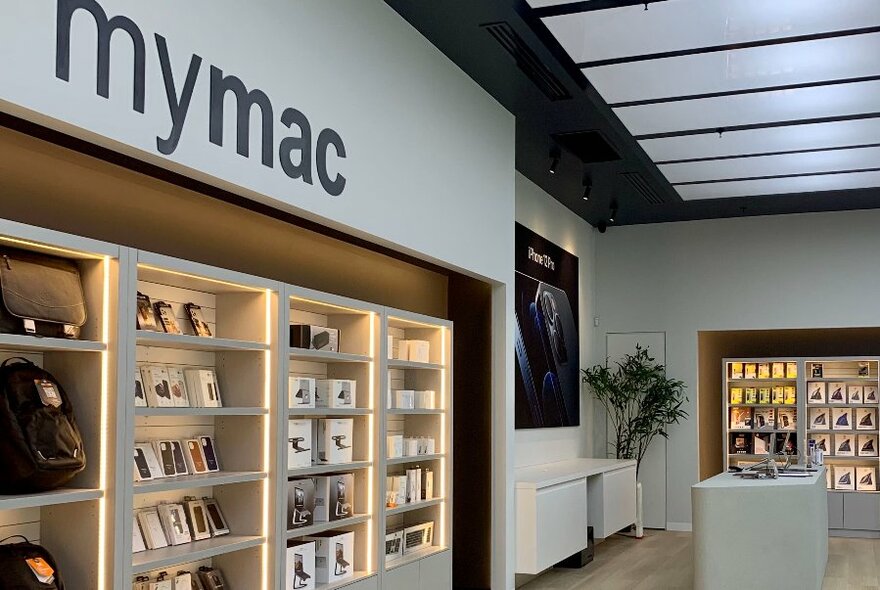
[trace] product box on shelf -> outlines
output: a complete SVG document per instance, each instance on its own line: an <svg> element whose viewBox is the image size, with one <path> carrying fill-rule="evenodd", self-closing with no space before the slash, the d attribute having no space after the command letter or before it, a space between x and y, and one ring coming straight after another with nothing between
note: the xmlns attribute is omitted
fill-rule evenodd
<svg viewBox="0 0 880 590"><path fill-rule="evenodd" d="M316 455L318 464L331 464L350 463L353 459L353 438L354 420L341 418L318 419L317 424L316 444L317 450Z"/></svg>
<svg viewBox="0 0 880 590"><path fill-rule="evenodd" d="M330 531L306 537L305 540L315 542L316 572L317 584L331 584L354 577L354 550L355 538L353 532L337 531Z"/></svg>
<svg viewBox="0 0 880 590"><path fill-rule="evenodd" d="M845 383L839 382L831 382L828 387L828 403L835 404L842 404L846 403L846 387Z"/></svg>
<svg viewBox="0 0 880 590"><path fill-rule="evenodd" d="M784 386L784 404L789 405L796 405L797 401L796 387L792 386Z"/></svg>
<svg viewBox="0 0 880 590"><path fill-rule="evenodd" d="M334 521L348 518L354 515L353 505L354 501L354 476L351 472L346 474L337 474L315 478L315 521L320 522Z"/></svg>
<svg viewBox="0 0 880 590"><path fill-rule="evenodd" d="M823 378L824 368L822 363L810 363L810 370L811 378L819 379Z"/></svg>
<svg viewBox="0 0 880 590"><path fill-rule="evenodd" d="M777 411L777 428L781 430L791 430L793 431L797 429L797 413L795 408L779 408Z"/></svg>
<svg viewBox="0 0 880 590"><path fill-rule="evenodd" d="M402 527L396 527L386 531L385 542L385 558L386 564L391 563L403 557L403 552L404 532Z"/></svg>
<svg viewBox="0 0 880 590"><path fill-rule="evenodd" d="M757 379L757 363L745 363L744 368L744 379Z"/></svg>
<svg viewBox="0 0 880 590"><path fill-rule="evenodd" d="M313 453L313 421L310 419L292 419L288 421L288 469L306 468L311 466Z"/></svg>
<svg viewBox="0 0 880 590"><path fill-rule="evenodd" d="M833 467L834 489L839 490L855 490L855 471L853 467L843 466L836 466Z"/></svg>
<svg viewBox="0 0 880 590"><path fill-rule="evenodd" d="M811 434L811 439L815 441L816 448L822 450L825 455L827 456L831 455L831 451L833 450L832 444L831 435L826 433L818 433L814 434Z"/></svg>
<svg viewBox="0 0 880 590"><path fill-rule="evenodd" d="M757 375L758 379L771 379L770 363L758 363L758 373Z"/></svg>
<svg viewBox="0 0 880 590"><path fill-rule="evenodd" d="M809 412L810 428L816 430L825 430L830 429L830 425L831 421L830 416L830 410L827 408L810 408Z"/></svg>
<svg viewBox="0 0 880 590"><path fill-rule="evenodd" d="M169 379L169 383L171 396L174 403L175 407L190 407L190 402L186 385L184 371L181 367L169 366L167 368Z"/></svg>
<svg viewBox="0 0 880 590"><path fill-rule="evenodd" d="M287 528L292 529L310 526L315 522L316 502L316 495L315 480L308 478L291 480L288 483L288 509Z"/></svg>
<svg viewBox="0 0 880 590"><path fill-rule="evenodd" d="M306 542L293 542L287 546L286 563L286 590L314 590L316 581L316 574L315 570L316 562L315 550L316 544L312 541Z"/></svg>
<svg viewBox="0 0 880 590"><path fill-rule="evenodd" d="M855 408L855 424L857 430L875 430L878 428L877 415L877 408Z"/></svg>
<svg viewBox="0 0 880 590"><path fill-rule="evenodd" d="M734 362L730 364L730 379L744 379L743 362Z"/></svg>
<svg viewBox="0 0 880 590"><path fill-rule="evenodd" d="M785 435L777 435L774 439L774 454L778 454L792 456L798 456L798 451L795 433L788 433Z"/></svg>
<svg viewBox="0 0 880 590"><path fill-rule="evenodd" d="M853 430L853 424L852 409L848 407L842 407L840 408L833 408L832 415L833 430Z"/></svg>
<svg viewBox="0 0 880 590"><path fill-rule="evenodd" d="M434 526L434 521L429 521L417 525L409 526L404 529L404 555L415 554L428 549L433 546Z"/></svg>
<svg viewBox="0 0 880 590"><path fill-rule="evenodd" d="M388 493L387 504L392 504L395 506L405 504L407 500L407 475L389 475L387 478L387 489Z"/></svg>
<svg viewBox="0 0 880 590"><path fill-rule="evenodd" d="M796 379L798 374L797 367L797 362L786 362L785 370L787 379Z"/></svg>
<svg viewBox="0 0 880 590"><path fill-rule="evenodd" d="M292 324L290 327L290 346L296 348L318 350L333 352L338 352L340 337L339 330L322 326Z"/></svg>
<svg viewBox="0 0 880 590"><path fill-rule="evenodd" d="M864 390L863 386L859 385L849 385L847 388L847 393L848 403L853 404L861 404L863 400Z"/></svg>
<svg viewBox="0 0 880 590"><path fill-rule="evenodd" d="M165 535L158 512L157 508L148 508L138 511L136 515L147 547L150 550L168 547L168 541Z"/></svg>
<svg viewBox="0 0 880 590"><path fill-rule="evenodd" d="M754 427L758 429L766 429L771 430L775 429L776 422L775 419L775 410L772 408L756 408L754 412Z"/></svg>
<svg viewBox="0 0 880 590"><path fill-rule="evenodd" d="M855 456L855 445L854 436L850 434L835 434L834 439L835 448L834 455L837 456Z"/></svg>
<svg viewBox="0 0 880 590"><path fill-rule="evenodd" d="M186 462L191 473L196 474L202 474L210 471L207 459L204 453L204 449L200 440L196 438L181 440L183 446Z"/></svg>
<svg viewBox="0 0 880 590"><path fill-rule="evenodd" d="M422 391L415 391L415 409L436 409L436 396L434 390L424 390Z"/></svg>
<svg viewBox="0 0 880 590"><path fill-rule="evenodd" d="M784 386L772 386L772 404L776 405L780 405L784 403L785 397L784 393L785 391Z"/></svg>
<svg viewBox="0 0 880 590"><path fill-rule="evenodd" d="M864 393L863 398L864 403L877 403L878 399L877 386L873 385L865 385L863 388Z"/></svg>
<svg viewBox="0 0 880 590"><path fill-rule="evenodd" d="M857 436L858 452L858 456L873 457L878 457L878 436L875 434L860 434Z"/></svg>
<svg viewBox="0 0 880 590"><path fill-rule="evenodd" d="M414 409L415 405L415 396L416 392L413 390L395 390L390 392L389 409L401 409L405 410L410 409Z"/></svg>
<svg viewBox="0 0 880 590"><path fill-rule="evenodd" d="M222 403L219 386L214 369L186 369L184 372L187 389L189 393L191 403L195 407L202 407L206 408L217 407L222 407Z"/></svg>
<svg viewBox="0 0 880 590"><path fill-rule="evenodd" d="M175 405L171 395L169 377L168 372L166 367L161 365L144 365L141 371L148 405L155 408L164 407L174 407Z"/></svg>
<svg viewBox="0 0 880 590"><path fill-rule="evenodd" d="M425 363L430 363L430 344L428 341L420 340L406 340L401 342L401 346L403 349L404 342L407 356L406 360L414 362Z"/></svg>
<svg viewBox="0 0 880 590"><path fill-rule="evenodd" d="M142 442L140 443L136 442L134 448L134 464L135 462L134 477L134 481L148 481L153 479L165 477L165 473L159 461L152 443Z"/></svg>
<svg viewBox="0 0 880 590"><path fill-rule="evenodd" d="M743 388L739 387L730 387L730 404L737 405L745 403L744 394Z"/></svg>
<svg viewBox="0 0 880 590"><path fill-rule="evenodd" d="M157 508L167 539L170 545L175 546L192 542L191 533L187 521L185 511L182 505L174 503L175 504L160 504Z"/></svg>
<svg viewBox="0 0 880 590"><path fill-rule="evenodd" d="M757 388L750 387L745 389L745 396L744 403L749 404L758 404L758 392Z"/></svg>
<svg viewBox="0 0 880 590"><path fill-rule="evenodd" d="M141 373L141 367L135 367L135 407L146 407L148 406L146 398L146 394Z"/></svg>
<svg viewBox="0 0 880 590"><path fill-rule="evenodd" d="M771 391L770 387L762 387L760 388L746 388L746 397L750 398L754 395L756 395L758 404L766 405L771 403Z"/></svg>
<svg viewBox="0 0 880 590"><path fill-rule="evenodd" d="M747 407L746 408L740 407L734 407L730 409L730 429L735 430L743 430L752 428L752 409Z"/></svg>
<svg viewBox="0 0 880 590"><path fill-rule="evenodd" d="M193 541L202 540L212 537L208 520L207 507L204 500L189 496L184 499L184 504L186 511L187 520L192 534Z"/></svg>
<svg viewBox="0 0 880 590"><path fill-rule="evenodd" d="M434 471L429 468L422 469L421 480L421 499L426 501L434 498ZM767 437L767 441L769 441L769 435L756 435L756 445L758 437Z"/></svg>
<svg viewBox="0 0 880 590"><path fill-rule="evenodd" d="M750 454L752 449L752 434L737 433L730 436L729 454Z"/></svg>
<svg viewBox="0 0 880 590"><path fill-rule="evenodd" d="M289 407L296 409L315 408L316 392L316 378L289 375Z"/></svg>
<svg viewBox="0 0 880 590"><path fill-rule="evenodd" d="M315 406L321 408L326 408L343 409L356 407L356 381L347 379L320 379L316 381L316 389Z"/></svg>
<svg viewBox="0 0 880 590"><path fill-rule="evenodd" d="M877 489L876 471L874 467L856 467L855 473L856 481L856 489L859 491L876 491Z"/></svg>
<svg viewBox="0 0 880 590"><path fill-rule="evenodd" d="M132 549L132 553L139 553L145 551L147 549L141 529L136 515L133 515L133 528Z"/></svg>
<svg viewBox="0 0 880 590"><path fill-rule="evenodd" d="M753 454L760 455L769 454L771 446L771 434L763 434L759 433L754 435L754 443Z"/></svg>
<svg viewBox="0 0 880 590"><path fill-rule="evenodd" d="M774 379L784 379L786 375L785 370L785 363L781 362L773 362L771 370L773 380Z"/></svg>
<svg viewBox="0 0 880 590"><path fill-rule="evenodd" d="M403 435L389 435L386 437L387 443L387 458L391 459L403 457L404 447L404 439Z"/></svg>
<svg viewBox="0 0 880 590"><path fill-rule="evenodd" d="M422 496L421 492L422 478L422 469L416 466L406 469L406 499L407 503L411 503L420 501Z"/></svg>

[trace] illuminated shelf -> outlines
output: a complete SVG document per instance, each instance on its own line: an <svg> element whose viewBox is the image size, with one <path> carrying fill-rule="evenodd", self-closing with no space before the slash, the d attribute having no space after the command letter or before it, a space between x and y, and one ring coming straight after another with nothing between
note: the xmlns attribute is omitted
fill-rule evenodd
<svg viewBox="0 0 880 590"><path fill-rule="evenodd" d="M878 456L847 456L825 455L823 458L824 461L857 461L877 463L878 461Z"/></svg>
<svg viewBox="0 0 880 590"><path fill-rule="evenodd" d="M330 363L364 363L372 361L372 358L368 355L355 354L317 350L294 348L290 348L290 360Z"/></svg>
<svg viewBox="0 0 880 590"><path fill-rule="evenodd" d="M133 555L132 562L133 574L139 574L154 570L171 567L175 565L208 559L216 556L260 546L266 541L265 537L252 536L227 535L176 546L144 551Z"/></svg>
<svg viewBox="0 0 880 590"><path fill-rule="evenodd" d="M374 464L370 461L355 461L355 462L336 464L318 465L314 465L310 467L292 469L288 470L288 477L292 478L313 475L317 474L334 473L364 469L371 467Z"/></svg>
<svg viewBox="0 0 880 590"><path fill-rule="evenodd" d="M402 457L389 459L385 460L387 465L396 465L414 463L437 460L445 457L445 454L441 454L419 455Z"/></svg>
<svg viewBox="0 0 880 590"><path fill-rule="evenodd" d="M202 487L210 487L259 481L267 477L267 473L254 471L236 472L223 471L214 473L162 478L155 480L134 482L134 494L140 494L151 493Z"/></svg>
<svg viewBox="0 0 880 590"><path fill-rule="evenodd" d="M371 519L371 515L367 514L361 514L344 519L327 522L316 523L307 527L288 529L286 535L287 539L291 539L309 536L319 533L340 528L346 528L367 522Z"/></svg>
<svg viewBox="0 0 880 590"><path fill-rule="evenodd" d="M392 359L388 359L388 369L411 369L434 370L442 370L446 368L445 365L434 363L424 363L411 361L407 361Z"/></svg>
<svg viewBox="0 0 880 590"><path fill-rule="evenodd" d="M416 502L406 503L393 508L386 508L386 516L391 516L417 510L424 508L441 504L445 500L442 498L432 498L434 499Z"/></svg>
<svg viewBox="0 0 880 590"><path fill-rule="evenodd" d="M369 415L374 412L368 408L288 408L287 412L289 416L328 416L332 417L337 416L354 416Z"/></svg>
<svg viewBox="0 0 880 590"><path fill-rule="evenodd" d="M386 561L386 570L390 571L395 569L448 550L447 547L435 546L414 553L405 555L389 563Z"/></svg>
<svg viewBox="0 0 880 590"><path fill-rule="evenodd" d="M387 413L391 415L442 415L447 411L440 409L387 409Z"/></svg>
<svg viewBox="0 0 880 590"><path fill-rule="evenodd" d="M106 346L103 342L87 340L42 337L14 334L0 334L0 350L7 350L12 349L39 352L69 351L74 352L98 352L106 350Z"/></svg>
<svg viewBox="0 0 880 590"><path fill-rule="evenodd" d="M874 402L875 403L829 403L821 404L807 403L807 408L876 408L878 403Z"/></svg>
<svg viewBox="0 0 880 590"><path fill-rule="evenodd" d="M202 351L233 351L237 350L248 351L259 351L268 349L268 345L261 342L223 338L209 338L183 334L179 335L147 331L137 330L137 345L185 350Z"/></svg>
<svg viewBox="0 0 880 590"><path fill-rule="evenodd" d="M83 489L62 488L40 493L14 495L0 495L0 510L10 510L40 507L96 500L102 498L105 494L99 489Z"/></svg>
<svg viewBox="0 0 880 590"><path fill-rule="evenodd" d="M752 379L742 378L740 379L728 379L728 383L737 385L758 384L787 383L791 384L796 382L798 378L756 378Z"/></svg>
<svg viewBox="0 0 880 590"><path fill-rule="evenodd" d="M154 417L209 416L259 416L268 414L268 409L259 407L236 407L202 408L186 407L164 408L135 407L135 416Z"/></svg>
<svg viewBox="0 0 880 590"><path fill-rule="evenodd" d="M861 376L839 377L825 377L819 378L805 377L805 382L835 382L854 383L863 384L867 382L876 382L878 378L875 374L874 376Z"/></svg>

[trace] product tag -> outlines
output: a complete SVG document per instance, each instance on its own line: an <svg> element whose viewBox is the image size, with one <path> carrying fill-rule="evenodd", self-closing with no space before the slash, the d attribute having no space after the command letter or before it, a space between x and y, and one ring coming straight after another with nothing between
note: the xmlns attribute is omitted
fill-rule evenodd
<svg viewBox="0 0 880 590"><path fill-rule="evenodd" d="M46 584L51 584L54 580L54 569L43 559L38 557L36 558L32 558L25 560L39 582Z"/></svg>
<svg viewBox="0 0 880 590"><path fill-rule="evenodd" d="M23 321L24 325L24 329L26 333L31 334L36 334L36 328L34 320L30 319L24 319Z"/></svg>
<svg viewBox="0 0 880 590"><path fill-rule="evenodd" d="M42 402L46 407L51 406L57 408L62 405L62 400L56 386L50 381L46 380L34 379L37 389L37 390Z"/></svg>

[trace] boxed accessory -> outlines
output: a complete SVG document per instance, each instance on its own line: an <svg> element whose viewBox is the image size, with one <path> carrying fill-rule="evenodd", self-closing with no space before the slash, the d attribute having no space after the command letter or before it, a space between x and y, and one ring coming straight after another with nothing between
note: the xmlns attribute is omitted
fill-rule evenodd
<svg viewBox="0 0 880 590"><path fill-rule="evenodd" d="M402 457L404 449L403 435L387 435L387 457L390 459Z"/></svg>
<svg viewBox="0 0 880 590"><path fill-rule="evenodd" d="M350 578L354 576L354 532L330 531L310 536L305 538L305 541L315 541L316 572L317 584L332 584Z"/></svg>
<svg viewBox="0 0 880 590"><path fill-rule="evenodd" d="M772 386L772 404L777 405L775 404L780 404L780 405L784 403L784 386Z"/></svg>
<svg viewBox="0 0 880 590"><path fill-rule="evenodd" d="M316 506L315 482L311 479L297 479L288 482L288 515L287 528L291 529L310 526L314 523Z"/></svg>
<svg viewBox="0 0 880 590"><path fill-rule="evenodd" d="M736 454L748 454L751 452L752 442L752 435L748 434L733 434L731 437L730 452Z"/></svg>
<svg viewBox="0 0 880 590"><path fill-rule="evenodd" d="M429 363L430 349L430 342L421 340L400 340L398 348L398 359L412 362Z"/></svg>
<svg viewBox="0 0 880 590"><path fill-rule="evenodd" d="M288 469L294 469L310 467L312 463L313 446L312 437L312 420L308 419L292 419L288 421Z"/></svg>
<svg viewBox="0 0 880 590"><path fill-rule="evenodd" d="M758 396L756 388L750 387L752 388L746 388L746 395L743 403L750 404L755 404L759 401L757 400Z"/></svg>
<svg viewBox="0 0 880 590"><path fill-rule="evenodd" d="M316 560L315 555L316 545L314 541L306 542L294 543L288 546L287 550L286 567L286 584L285 588L291 590L313 590L315 587L315 570Z"/></svg>
<svg viewBox="0 0 880 590"><path fill-rule="evenodd" d="M823 378L823 365L820 363L811 363L811 374L812 378Z"/></svg>
<svg viewBox="0 0 880 590"><path fill-rule="evenodd" d="M220 509L218 502L212 498L205 498L203 499L207 512L209 525L211 530L212 536L216 537L229 534L230 530L226 521Z"/></svg>
<svg viewBox="0 0 880 590"><path fill-rule="evenodd" d="M158 301L154 303L154 307L158 320L164 331L169 334L179 335L182 334L176 318L174 314L172 306L166 302L162 301Z"/></svg>
<svg viewBox="0 0 880 590"><path fill-rule="evenodd" d="M387 489L389 493L389 500L392 499L391 494L393 494L393 503L396 505L401 505L406 503L407 479L406 475L392 475L387 477Z"/></svg>
<svg viewBox="0 0 880 590"><path fill-rule="evenodd" d="M759 404L770 404L771 400L771 391L769 387L763 387L757 389L757 399ZM753 399L755 388L746 388L746 399Z"/></svg>
<svg viewBox="0 0 880 590"><path fill-rule="evenodd" d="M315 522L325 522L339 520L354 516L353 504L354 498L354 476L351 472L347 474L337 474L315 478Z"/></svg>
<svg viewBox="0 0 880 590"><path fill-rule="evenodd" d="M808 398L808 403L813 404L822 404L826 403L826 382L807 382Z"/></svg>
<svg viewBox="0 0 880 590"><path fill-rule="evenodd" d="M172 455L174 460L176 475L188 475L189 472L183 444L179 441L170 441L172 449Z"/></svg>
<svg viewBox="0 0 880 590"><path fill-rule="evenodd" d="M743 362L734 362L730 364L731 369L730 378L733 379L743 379Z"/></svg>
<svg viewBox="0 0 880 590"><path fill-rule="evenodd" d="M758 363L758 373L757 377L760 379L771 379L770 363Z"/></svg>
<svg viewBox="0 0 880 590"><path fill-rule="evenodd" d="M289 408L314 408L316 397L316 379L308 377L301 377L289 375Z"/></svg>
<svg viewBox="0 0 880 590"><path fill-rule="evenodd" d="M385 563L387 564L399 559L403 556L403 548L404 532L402 528L398 527L393 529L389 529L386 533L385 540Z"/></svg>
<svg viewBox="0 0 880 590"><path fill-rule="evenodd" d="M857 490L860 491L876 491L877 487L876 472L874 467L856 467L855 473Z"/></svg>
<svg viewBox="0 0 880 590"><path fill-rule="evenodd" d="M770 437L773 435L767 434L759 434L754 435L754 446L753 453L757 455L760 454L769 454L771 445Z"/></svg>
<svg viewBox="0 0 880 590"><path fill-rule="evenodd" d="M876 408L855 408L855 422L857 430L876 430L878 422L877 422Z"/></svg>
<svg viewBox="0 0 880 590"><path fill-rule="evenodd" d="M434 472L429 468L422 469L422 479L421 486L422 500L430 500L434 498L433 489L434 491ZM770 435L758 435L762 437ZM756 446L757 444L757 437L756 438Z"/></svg>
<svg viewBox="0 0 880 590"><path fill-rule="evenodd" d="M847 389L848 395L848 403L852 404L857 403L859 404L862 403L864 390L863 386L859 385L849 385Z"/></svg>
<svg viewBox="0 0 880 590"><path fill-rule="evenodd" d="M853 467L841 466L833 466L834 476L834 489L841 490L854 490L855 488L854 482L855 476L855 471Z"/></svg>
<svg viewBox="0 0 880 590"><path fill-rule="evenodd" d="M153 443L156 454L159 460L160 467L163 477L175 477L178 475L175 461L174 452L170 441L164 440L162 441L156 441Z"/></svg>
<svg viewBox="0 0 880 590"><path fill-rule="evenodd" d="M878 437L874 434L861 434L857 436L858 450L858 456L867 456L874 457L878 456Z"/></svg>
<svg viewBox="0 0 880 590"><path fill-rule="evenodd" d="M185 439L182 443L187 466L191 473L196 474L201 474L209 472L207 461L205 458L201 442L197 439Z"/></svg>
<svg viewBox="0 0 880 590"><path fill-rule="evenodd" d="M752 429L752 408L734 407L730 409L730 428L734 430Z"/></svg>
<svg viewBox="0 0 880 590"><path fill-rule="evenodd" d="M206 590L229 590L229 586L227 586L225 579L220 571L210 567L202 566L199 570L198 574Z"/></svg>
<svg viewBox="0 0 880 590"><path fill-rule="evenodd" d="M826 408L810 408L810 429L814 429L818 430L829 429L830 423L830 410Z"/></svg>
<svg viewBox="0 0 880 590"><path fill-rule="evenodd" d="M877 387L872 385L865 385L863 389L864 394L863 397L864 403L876 403L878 400Z"/></svg>
<svg viewBox="0 0 880 590"><path fill-rule="evenodd" d="M798 374L797 367L797 362L786 362L785 370L787 379L796 379Z"/></svg>
<svg viewBox="0 0 880 590"><path fill-rule="evenodd" d="M136 320L137 329L141 330L156 331L160 331L157 323L151 300L146 294L137 291L137 311Z"/></svg>
<svg viewBox="0 0 880 590"><path fill-rule="evenodd" d="M419 454L419 443L417 438L409 437L403 437L403 456L415 456Z"/></svg>
<svg viewBox="0 0 880 590"><path fill-rule="evenodd" d="M133 527L132 550L133 553L138 553L142 552L146 550L146 546L144 540L137 517L133 515Z"/></svg>
<svg viewBox="0 0 880 590"><path fill-rule="evenodd" d="M166 367L158 365L144 365L141 370L143 381L146 391L146 399L150 407L175 407L174 401L171 396L170 387L170 379Z"/></svg>
<svg viewBox="0 0 880 590"><path fill-rule="evenodd" d="M744 399L743 388L739 387L731 387L730 390L730 404L735 405L744 404Z"/></svg>
<svg viewBox="0 0 880 590"><path fill-rule="evenodd" d="M194 303L185 303L184 307L193 330L194 335L202 337L213 337L213 335L208 324L204 319L201 307Z"/></svg>
<svg viewBox="0 0 880 590"><path fill-rule="evenodd" d="M425 390L423 391L415 391L415 408L420 409L436 409L436 398L435 391L431 390Z"/></svg>
<svg viewBox="0 0 880 590"><path fill-rule="evenodd" d="M190 396L193 407L222 407L222 403L218 383L214 369L186 369L184 371L186 386Z"/></svg>
<svg viewBox="0 0 880 590"><path fill-rule="evenodd" d="M144 575L136 576L133 586L133 590L149 590L149 577Z"/></svg>
<svg viewBox="0 0 880 590"><path fill-rule="evenodd" d="M391 399L389 403L389 409L414 409L415 405L415 396L416 392L412 390L395 390L390 392L391 394Z"/></svg>
<svg viewBox="0 0 880 590"><path fill-rule="evenodd" d="M855 436L848 434L844 435L834 435L835 450L834 453L835 456L855 456Z"/></svg>
<svg viewBox="0 0 880 590"><path fill-rule="evenodd" d="M816 433L812 435L815 442L815 448L821 450L826 455L830 455L832 448L831 439L831 435L826 433Z"/></svg>
<svg viewBox="0 0 880 590"><path fill-rule="evenodd" d="M135 481L149 481L155 478L159 478L164 477L164 472L160 465L153 447L150 443L135 443L134 452L134 464L135 462L134 477Z"/></svg>
<svg viewBox="0 0 880 590"><path fill-rule="evenodd" d="M796 404L796 387L792 386L784 386L784 404L788 405L792 405Z"/></svg>
<svg viewBox="0 0 880 590"><path fill-rule="evenodd" d="M356 406L356 381L345 379L321 379L316 381L316 389L315 406L325 408L352 408Z"/></svg>
<svg viewBox="0 0 880 590"><path fill-rule="evenodd" d="M149 508L137 512L137 519L140 524L145 543L148 549L154 549L163 548L168 546L168 541L165 535L158 512L156 508Z"/></svg>
<svg viewBox="0 0 880 590"><path fill-rule="evenodd" d="M145 389L142 378L140 366L135 368L135 407L147 407L147 403Z"/></svg>
<svg viewBox="0 0 880 590"><path fill-rule="evenodd" d="M863 361L858 363L858 377L868 377L870 374L870 362Z"/></svg>
<svg viewBox="0 0 880 590"><path fill-rule="evenodd" d="M186 516L183 506L179 504L160 504L157 508L167 539L172 546L174 546L192 542L191 534L186 521Z"/></svg>
<svg viewBox="0 0 880 590"><path fill-rule="evenodd" d="M333 352L339 352L339 330L322 326L292 324L290 327L290 346L294 348L321 350Z"/></svg>
<svg viewBox="0 0 880 590"><path fill-rule="evenodd" d="M745 367L744 371L745 375L745 379L757 379L757 363L745 363Z"/></svg>
<svg viewBox="0 0 880 590"><path fill-rule="evenodd" d="M173 402L176 407L190 407L190 403L186 386L184 372L181 367L168 367L167 369L169 380L170 391Z"/></svg>
<svg viewBox="0 0 880 590"><path fill-rule="evenodd" d="M404 555L411 555L429 549L433 546L434 521L430 521L404 528Z"/></svg>
<svg viewBox="0 0 880 590"><path fill-rule="evenodd" d="M853 430L852 409L847 407L842 408L833 408L832 414L833 430Z"/></svg>
<svg viewBox="0 0 880 590"><path fill-rule="evenodd" d="M192 577L192 573L180 571L174 578L174 590L192 590L193 586Z"/></svg>
<svg viewBox="0 0 880 590"><path fill-rule="evenodd" d="M148 586L149 590L173 590L173 580L168 577L168 573L163 571L158 575L156 581L150 582Z"/></svg>
<svg viewBox="0 0 880 590"><path fill-rule="evenodd" d="M206 539L211 537L210 526L208 522L207 509L203 500L199 500L191 496L184 499L188 524L192 534L193 541Z"/></svg>
<svg viewBox="0 0 880 590"><path fill-rule="evenodd" d="M353 459L353 433L354 419L328 418L317 420L317 455L318 463L325 464L351 463Z"/></svg>
<svg viewBox="0 0 880 590"><path fill-rule="evenodd" d="M406 502L409 503L417 502L421 500L422 469L417 466L416 467L407 469L406 472Z"/></svg>
<svg viewBox="0 0 880 590"><path fill-rule="evenodd" d="M846 390L845 392L846 384L838 382L829 383L828 394L828 403L846 403Z"/></svg>
<svg viewBox="0 0 880 590"><path fill-rule="evenodd" d="M771 367L772 379L785 379L785 364L781 362L773 362Z"/></svg>
<svg viewBox="0 0 880 590"><path fill-rule="evenodd" d="M202 453L203 453L208 471L212 472L216 472L220 471L219 460L214 443L213 438L209 436L200 436L198 439L202 447Z"/></svg>
<svg viewBox="0 0 880 590"><path fill-rule="evenodd" d="M775 428L775 410L772 408L756 408L754 411L754 427L760 429L769 429L771 430Z"/></svg>

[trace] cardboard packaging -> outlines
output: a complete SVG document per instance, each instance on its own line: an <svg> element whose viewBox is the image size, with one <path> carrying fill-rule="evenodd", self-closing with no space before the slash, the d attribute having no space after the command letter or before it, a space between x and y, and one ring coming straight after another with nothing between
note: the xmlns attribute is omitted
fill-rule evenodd
<svg viewBox="0 0 880 590"><path fill-rule="evenodd" d="M354 419L329 418L317 420L316 445L317 449L316 462L322 464L336 464L349 463L353 461L353 433Z"/></svg>
<svg viewBox="0 0 880 590"><path fill-rule="evenodd" d="M406 503L406 495L407 479L406 475L392 475L387 477L387 491L394 494L393 501L397 506Z"/></svg>
<svg viewBox="0 0 880 590"><path fill-rule="evenodd" d="M857 490L860 491L877 491L877 482L876 471L874 467L856 467L855 473Z"/></svg>
<svg viewBox="0 0 880 590"><path fill-rule="evenodd" d="M315 542L316 573L317 583L322 584L331 584L354 577L354 532L330 531L307 537L304 540Z"/></svg>
<svg viewBox="0 0 880 590"><path fill-rule="evenodd" d="M286 584L285 589L292 590L314 590L316 582L316 557L315 553L316 545L313 541L294 543L288 546L286 560Z"/></svg>
<svg viewBox="0 0 880 590"><path fill-rule="evenodd" d="M316 397L316 379L308 377L301 377L289 375L289 408L314 408Z"/></svg>
<svg viewBox="0 0 880 590"><path fill-rule="evenodd" d="M182 505L178 504L160 504L157 508L167 539L170 545L175 546L192 542L191 532L187 523L186 514Z"/></svg>
<svg viewBox="0 0 880 590"><path fill-rule="evenodd" d="M737 405L745 403L744 396L743 388L739 387L730 387L730 404Z"/></svg>
<svg viewBox="0 0 880 590"><path fill-rule="evenodd" d="M290 347L297 348L328 351L329 352L338 352L340 336L338 329L321 326L294 324L290 326Z"/></svg>
<svg viewBox="0 0 880 590"><path fill-rule="evenodd" d="M315 481L311 479L297 479L288 481L288 509L287 526L288 530L310 526L315 523L316 499Z"/></svg>
<svg viewBox="0 0 880 590"><path fill-rule="evenodd" d="M315 477L315 522L329 522L349 518L354 515L354 477L353 473Z"/></svg>
<svg viewBox="0 0 880 590"><path fill-rule="evenodd" d="M846 403L846 384L839 382L831 382L828 387L828 403L838 403L842 404Z"/></svg>
<svg viewBox="0 0 880 590"><path fill-rule="evenodd" d="M415 405L415 398L416 392L413 390L396 390L391 392L391 399L389 408L394 409L414 409Z"/></svg>
<svg viewBox="0 0 880 590"><path fill-rule="evenodd" d="M847 407L841 408L833 408L832 415L832 430L853 430L853 422L852 409Z"/></svg>
<svg viewBox="0 0 880 590"><path fill-rule="evenodd" d="M857 437L857 442L858 456L873 457L878 457L878 437L874 434L859 434Z"/></svg>
<svg viewBox="0 0 880 590"><path fill-rule="evenodd" d="M436 396L434 390L425 390L423 391L415 391L415 409L436 409Z"/></svg>
<svg viewBox="0 0 880 590"><path fill-rule="evenodd" d="M356 381L345 379L322 379L316 381L316 386L315 407L342 409L356 407Z"/></svg>
<svg viewBox="0 0 880 590"><path fill-rule="evenodd" d="M730 364L730 379L744 379L743 362L734 362Z"/></svg>
<svg viewBox="0 0 880 590"><path fill-rule="evenodd" d="M875 408L855 408L855 426L857 430L875 430L878 428L877 411Z"/></svg>
<svg viewBox="0 0 880 590"><path fill-rule="evenodd" d="M387 435L387 457L391 459L403 457L404 444L403 441L403 435Z"/></svg>
<svg viewBox="0 0 880 590"><path fill-rule="evenodd" d="M313 421L310 419L292 419L288 421L288 469L293 469L306 468L312 466L313 446Z"/></svg>
<svg viewBox="0 0 880 590"><path fill-rule="evenodd" d="M141 370L146 397L147 402L150 407L158 408L163 407L174 407L175 403L171 396L169 375L166 367L159 365L144 365Z"/></svg>
<svg viewBox="0 0 880 590"><path fill-rule="evenodd" d="M189 399L185 379L184 370L180 367L167 367L171 396L174 403L175 407L190 407L191 403Z"/></svg>
<svg viewBox="0 0 880 590"><path fill-rule="evenodd" d="M391 529L386 532L385 549L385 556L386 564L391 563L403 557L403 549L404 533L402 528L397 528L395 529Z"/></svg>
<svg viewBox="0 0 880 590"><path fill-rule="evenodd" d="M834 489L841 490L855 490L855 471L853 467L841 466L833 466L834 485Z"/></svg>
<svg viewBox="0 0 880 590"><path fill-rule="evenodd" d="M807 400L808 404L822 404L826 403L826 382L807 382Z"/></svg>
<svg viewBox="0 0 880 590"><path fill-rule="evenodd" d="M849 385L847 388L847 393L848 403L853 404L858 404L862 403L863 399L864 390L863 386L859 385Z"/></svg>
<svg viewBox="0 0 880 590"><path fill-rule="evenodd" d="M834 456L855 456L855 452L856 440L854 435L848 434L841 435L837 434L834 437L834 441L835 447Z"/></svg>
<svg viewBox="0 0 880 590"><path fill-rule="evenodd" d="M214 369L185 369L184 373L191 404L195 407L222 407L220 389Z"/></svg>

